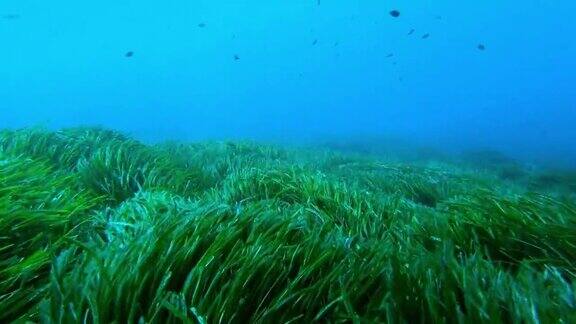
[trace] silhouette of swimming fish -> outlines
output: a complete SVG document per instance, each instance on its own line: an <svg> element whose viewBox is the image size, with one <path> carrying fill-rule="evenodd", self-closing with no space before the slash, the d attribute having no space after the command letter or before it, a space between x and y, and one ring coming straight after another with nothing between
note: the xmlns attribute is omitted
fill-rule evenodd
<svg viewBox="0 0 576 324"><path fill-rule="evenodd" d="M128 58L133 56L134 54L134 52L133 51L129 51L125 53L125 57L129 57Z"/></svg>
<svg viewBox="0 0 576 324"><path fill-rule="evenodd" d="M423 37L420 38L425 39L429 38L430 34L428 33L425 34L421 36Z"/></svg>
<svg viewBox="0 0 576 324"><path fill-rule="evenodd" d="M20 17L20 15L16 14L5 14L1 16L3 18L1 19L12 20L19 19Z"/></svg>

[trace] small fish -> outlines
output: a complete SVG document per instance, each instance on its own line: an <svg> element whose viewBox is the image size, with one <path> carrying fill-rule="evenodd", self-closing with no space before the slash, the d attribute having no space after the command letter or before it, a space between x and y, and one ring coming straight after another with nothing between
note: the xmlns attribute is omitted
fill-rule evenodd
<svg viewBox="0 0 576 324"><path fill-rule="evenodd" d="M197 26L200 28L202 28L206 27L206 24L202 22L203 23L199 23Z"/></svg>
<svg viewBox="0 0 576 324"><path fill-rule="evenodd" d="M312 43L313 46L317 44L318 42L317 38L316 40L315 38L314 41Z"/></svg>
<svg viewBox="0 0 576 324"><path fill-rule="evenodd" d="M442 20L442 16L438 15L437 15L434 17L438 20Z"/></svg>
<svg viewBox="0 0 576 324"><path fill-rule="evenodd" d="M421 36L423 37L420 38L425 39L429 38L430 34L428 33L425 34Z"/></svg>
<svg viewBox="0 0 576 324"><path fill-rule="evenodd" d="M240 60L240 58L238 54L236 54L235 53L234 58L235 61Z"/></svg>
<svg viewBox="0 0 576 324"><path fill-rule="evenodd" d="M478 44L477 46L478 50L483 51L486 49L485 45L483 44Z"/></svg>
<svg viewBox="0 0 576 324"><path fill-rule="evenodd" d="M134 53L133 51L129 51L125 53L125 57L130 58L128 57L133 57Z"/></svg>
<svg viewBox="0 0 576 324"><path fill-rule="evenodd" d="M20 15L16 14L5 14L1 16L3 18L1 19L12 20L19 19L20 17Z"/></svg>
<svg viewBox="0 0 576 324"><path fill-rule="evenodd" d="M320 6L321 2L321 0L317 0L317 5Z"/></svg>
<svg viewBox="0 0 576 324"><path fill-rule="evenodd" d="M390 54L386 55L386 58L390 58L394 56L394 54L392 53L388 53Z"/></svg>
<svg viewBox="0 0 576 324"><path fill-rule="evenodd" d="M339 44L339 42L335 42L334 45L334 47L337 47Z"/></svg>
<svg viewBox="0 0 576 324"><path fill-rule="evenodd" d="M415 29L411 29L407 35L412 35L415 31Z"/></svg>
<svg viewBox="0 0 576 324"><path fill-rule="evenodd" d="M388 13L393 17L396 18L400 16L400 12L397 10L393 10Z"/></svg>

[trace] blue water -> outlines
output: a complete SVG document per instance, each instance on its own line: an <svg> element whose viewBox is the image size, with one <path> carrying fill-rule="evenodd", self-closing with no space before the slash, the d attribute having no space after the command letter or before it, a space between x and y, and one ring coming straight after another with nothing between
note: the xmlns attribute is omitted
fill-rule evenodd
<svg viewBox="0 0 576 324"><path fill-rule="evenodd" d="M110 0L88 1L1 0L0 5L0 127L100 125L125 131L147 140L237 138L295 140L326 137L396 136L452 150L489 146L519 158L576 166L576 2L567 0L381 1L305 0L227 0ZM394 8L402 13L397 19L388 14Z"/></svg>

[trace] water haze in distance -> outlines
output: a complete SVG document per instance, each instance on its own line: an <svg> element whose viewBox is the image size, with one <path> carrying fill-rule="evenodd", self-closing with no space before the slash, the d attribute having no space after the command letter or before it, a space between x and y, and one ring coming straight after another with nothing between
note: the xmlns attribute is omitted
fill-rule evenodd
<svg viewBox="0 0 576 324"><path fill-rule="evenodd" d="M96 125L124 131L146 141L179 140L243 139L298 142L332 139L340 141L369 139L370 146L390 138L427 145L449 152L485 148L494 149L519 159L569 167L576 165L576 2L565 0L401 1L281 0L113 0L83 1L1 0L0 5L0 128L16 128L40 125L51 128Z"/></svg>

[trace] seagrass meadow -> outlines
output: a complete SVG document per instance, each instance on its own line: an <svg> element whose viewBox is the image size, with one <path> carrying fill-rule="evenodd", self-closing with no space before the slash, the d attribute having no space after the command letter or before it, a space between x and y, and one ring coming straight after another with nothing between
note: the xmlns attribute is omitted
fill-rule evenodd
<svg viewBox="0 0 576 324"><path fill-rule="evenodd" d="M402 323L576 323L576 172L528 168L499 158L403 158L315 147L297 148L241 142L171 143L148 145L117 132L98 128L78 128L55 131L40 129L4 130L0 135L0 321L60 323L234 323L379 322Z"/></svg>

